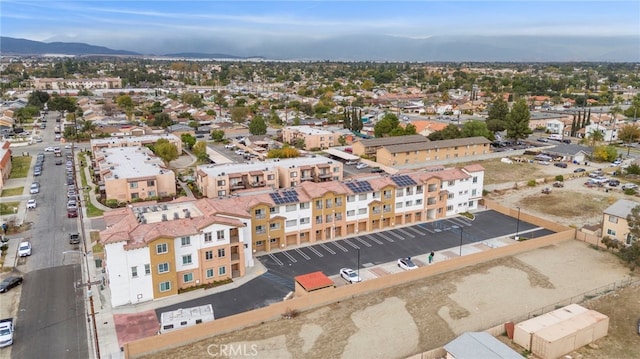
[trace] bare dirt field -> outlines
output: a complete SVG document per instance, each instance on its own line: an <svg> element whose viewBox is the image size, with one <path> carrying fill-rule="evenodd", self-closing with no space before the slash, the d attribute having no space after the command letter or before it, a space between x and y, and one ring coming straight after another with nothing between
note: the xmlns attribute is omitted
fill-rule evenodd
<svg viewBox="0 0 640 359"><path fill-rule="evenodd" d="M145 358L191 358L222 357L243 357L232 353L207 353L207 349L218 348L223 344L248 347L254 346L259 358L401 358L440 347L466 331L482 330L511 320L520 321L544 309L551 310L559 303L582 301L585 293L614 282L629 280L629 272L611 253L595 250L578 241L567 241L556 245L454 271L302 313L292 319L282 319L205 340L179 348L148 356ZM631 359L638 356L618 356Z"/></svg>

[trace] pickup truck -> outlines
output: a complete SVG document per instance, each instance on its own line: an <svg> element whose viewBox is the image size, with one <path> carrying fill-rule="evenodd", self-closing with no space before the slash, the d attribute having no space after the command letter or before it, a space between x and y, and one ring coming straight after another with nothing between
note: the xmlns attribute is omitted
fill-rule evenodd
<svg viewBox="0 0 640 359"><path fill-rule="evenodd" d="M5 347L13 344L13 332L14 334L13 318L8 318L4 319L0 319L0 347Z"/></svg>

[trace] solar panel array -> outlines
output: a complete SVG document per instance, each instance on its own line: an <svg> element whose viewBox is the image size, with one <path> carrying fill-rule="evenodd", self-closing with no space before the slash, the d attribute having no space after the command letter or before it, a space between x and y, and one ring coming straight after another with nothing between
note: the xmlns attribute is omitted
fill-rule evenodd
<svg viewBox="0 0 640 359"><path fill-rule="evenodd" d="M345 183L348 188L355 193L373 192L373 189L371 185L368 181L357 181L355 182L347 182Z"/></svg>
<svg viewBox="0 0 640 359"><path fill-rule="evenodd" d="M293 190L291 191L287 191L275 193L270 193L270 196L276 205L287 204L292 203L296 203L299 201L297 192Z"/></svg>
<svg viewBox="0 0 640 359"><path fill-rule="evenodd" d="M403 187L412 186L417 184L410 176L406 175L401 175L397 176L393 176L391 177L392 179L398 186Z"/></svg>

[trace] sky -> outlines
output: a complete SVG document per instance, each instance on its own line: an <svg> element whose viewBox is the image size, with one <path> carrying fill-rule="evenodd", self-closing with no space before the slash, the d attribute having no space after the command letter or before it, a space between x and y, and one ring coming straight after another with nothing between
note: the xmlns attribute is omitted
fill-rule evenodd
<svg viewBox="0 0 640 359"><path fill-rule="evenodd" d="M248 48L263 43L280 43L324 40L342 36L384 35L415 39L423 39L441 36L467 36L471 35L492 36L515 35L540 36L640 36L640 1L517 1L369 1L219 1L215 0L183 1L156 0L138 1L133 0L109 1L90 0L80 1L39 1L1 0L0 5L0 29L3 36L47 42L58 41L77 42L145 53L165 53L173 51L197 51L206 47L207 39L215 39L216 44L232 44L236 48Z"/></svg>

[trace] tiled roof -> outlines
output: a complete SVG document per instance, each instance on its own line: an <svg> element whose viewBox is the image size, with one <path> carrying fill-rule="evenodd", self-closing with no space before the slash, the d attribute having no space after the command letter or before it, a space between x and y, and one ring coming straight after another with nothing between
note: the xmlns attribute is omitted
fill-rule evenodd
<svg viewBox="0 0 640 359"><path fill-rule="evenodd" d="M327 287L334 285L333 281L326 276L323 272L319 271L293 277L295 278L293 279L298 282L306 291L311 291Z"/></svg>

